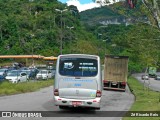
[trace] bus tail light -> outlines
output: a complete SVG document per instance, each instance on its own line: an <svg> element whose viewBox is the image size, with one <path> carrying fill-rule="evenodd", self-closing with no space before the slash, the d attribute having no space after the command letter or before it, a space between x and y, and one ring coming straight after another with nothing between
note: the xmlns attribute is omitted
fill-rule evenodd
<svg viewBox="0 0 160 120"><path fill-rule="evenodd" d="M96 95L96 97L101 97L102 93L100 90L97 90Z"/></svg>
<svg viewBox="0 0 160 120"><path fill-rule="evenodd" d="M54 89L54 94L55 96L59 96L59 92L58 89Z"/></svg>

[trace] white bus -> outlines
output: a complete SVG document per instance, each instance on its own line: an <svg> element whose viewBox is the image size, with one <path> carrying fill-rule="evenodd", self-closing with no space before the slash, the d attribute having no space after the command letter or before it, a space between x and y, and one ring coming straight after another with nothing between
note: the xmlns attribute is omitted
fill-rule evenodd
<svg viewBox="0 0 160 120"><path fill-rule="evenodd" d="M55 105L60 107L58 108L62 109L68 107L87 107L96 109L100 109L101 98L102 94L102 86L100 58L99 57L95 55L77 54L68 54L66 55L59 55L57 59L56 72L55 76L54 89L54 101Z"/></svg>

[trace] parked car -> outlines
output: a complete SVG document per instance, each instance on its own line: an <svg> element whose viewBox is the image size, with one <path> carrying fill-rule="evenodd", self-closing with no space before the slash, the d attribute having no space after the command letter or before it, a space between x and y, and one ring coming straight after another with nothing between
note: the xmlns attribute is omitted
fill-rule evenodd
<svg viewBox="0 0 160 120"><path fill-rule="evenodd" d="M40 71L36 68L29 68L29 70L33 71L37 76L37 73Z"/></svg>
<svg viewBox="0 0 160 120"><path fill-rule="evenodd" d="M47 79L52 78L52 74L51 71L45 70L40 70L36 76L36 79Z"/></svg>
<svg viewBox="0 0 160 120"><path fill-rule="evenodd" d="M23 67L19 68L19 70L29 70L29 68L27 67Z"/></svg>
<svg viewBox="0 0 160 120"><path fill-rule="evenodd" d="M26 82L27 80L27 74L24 72L22 72L18 70L14 70L10 72L9 72L6 77L6 81L7 79L8 81L13 83Z"/></svg>
<svg viewBox="0 0 160 120"><path fill-rule="evenodd" d="M0 75L5 77L7 75L8 69L7 68L3 68L1 69L0 70Z"/></svg>
<svg viewBox="0 0 160 120"><path fill-rule="evenodd" d="M51 71L52 75L53 78L55 75L56 70L53 66L49 66L48 65L47 70Z"/></svg>
<svg viewBox="0 0 160 120"><path fill-rule="evenodd" d="M149 76L147 75L142 75L141 78L143 80L148 80L149 78Z"/></svg>
<svg viewBox="0 0 160 120"><path fill-rule="evenodd" d="M55 76L56 70L50 70L52 74L52 78L56 77Z"/></svg>
<svg viewBox="0 0 160 120"><path fill-rule="evenodd" d="M17 70L17 68L15 67L10 66L9 68L8 66L8 71Z"/></svg>
<svg viewBox="0 0 160 120"><path fill-rule="evenodd" d="M0 82L4 81L5 79L5 77L1 75L0 76Z"/></svg>
<svg viewBox="0 0 160 120"><path fill-rule="evenodd" d="M27 73L27 79L35 79L37 73L35 72L37 71L32 70L28 69L30 70L23 70L21 71Z"/></svg>
<svg viewBox="0 0 160 120"><path fill-rule="evenodd" d="M155 80L160 80L160 75L157 75L155 78Z"/></svg>
<svg viewBox="0 0 160 120"><path fill-rule="evenodd" d="M21 72L25 72L27 75L27 79L30 79L31 75L31 71L29 70L21 70Z"/></svg>

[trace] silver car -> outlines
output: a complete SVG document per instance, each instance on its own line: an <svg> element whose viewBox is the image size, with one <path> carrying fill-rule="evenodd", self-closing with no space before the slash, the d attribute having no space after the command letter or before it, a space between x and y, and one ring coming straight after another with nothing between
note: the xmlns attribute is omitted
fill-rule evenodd
<svg viewBox="0 0 160 120"><path fill-rule="evenodd" d="M155 80L160 80L160 75L157 75L155 78Z"/></svg>
<svg viewBox="0 0 160 120"><path fill-rule="evenodd" d="M62 55L58 56L56 68L55 80L54 85L54 104L60 108L60 109L66 107L88 107L96 109L100 109L101 98L102 92L102 81L101 76L100 59L99 57L94 55L76 54L70 54L68 55Z"/></svg>
<svg viewBox="0 0 160 120"><path fill-rule="evenodd" d="M43 80L52 78L52 74L51 71L45 70L40 70L36 76L36 79L43 79Z"/></svg>
<svg viewBox="0 0 160 120"><path fill-rule="evenodd" d="M14 83L25 82L29 79L27 79L27 74L25 72L17 71L19 70L14 70L10 72L9 72L6 77L6 79L10 82Z"/></svg>
<svg viewBox="0 0 160 120"><path fill-rule="evenodd" d="M143 80L148 80L149 79L149 75L142 75L141 78Z"/></svg>

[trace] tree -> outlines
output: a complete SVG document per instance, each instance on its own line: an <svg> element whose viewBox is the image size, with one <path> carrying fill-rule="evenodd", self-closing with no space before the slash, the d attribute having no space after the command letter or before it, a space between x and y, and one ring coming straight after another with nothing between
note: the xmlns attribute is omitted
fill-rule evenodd
<svg viewBox="0 0 160 120"><path fill-rule="evenodd" d="M160 1L156 0L149 0L151 1L147 0L142 0L142 1L144 4L148 9L151 13L154 19L156 27L157 26L160 30L160 11L159 7L160 5Z"/></svg>
<svg viewBox="0 0 160 120"><path fill-rule="evenodd" d="M77 7L73 5L70 5L69 8L71 12L75 17L80 18L79 12Z"/></svg>
<svg viewBox="0 0 160 120"><path fill-rule="evenodd" d="M142 0L143 3L150 12L154 20L155 21L150 20L151 24L154 25L156 25L160 30L160 1L158 0ZM129 4L130 8L135 8L137 3L137 0L126 0L126 3ZM92 0L95 2L101 4L105 2L106 3L110 2L111 0ZM117 1L113 0L112 0L113 2L114 3Z"/></svg>

